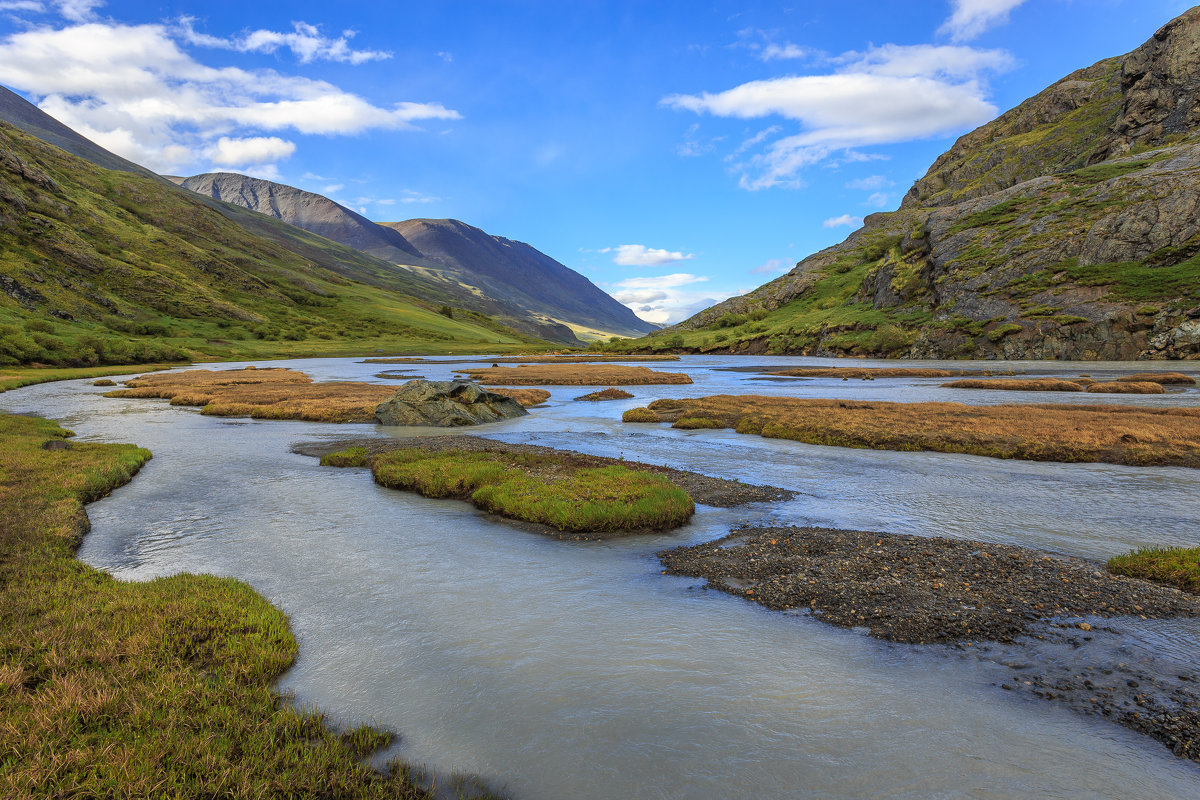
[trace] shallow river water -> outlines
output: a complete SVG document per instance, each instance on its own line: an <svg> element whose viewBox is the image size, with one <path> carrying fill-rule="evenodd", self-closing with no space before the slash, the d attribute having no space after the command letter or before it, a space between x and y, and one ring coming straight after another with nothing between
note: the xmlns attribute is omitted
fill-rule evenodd
<svg viewBox="0 0 1200 800"><path fill-rule="evenodd" d="M131 484L87 509L93 524L79 557L123 579L138 580L189 570L244 578L288 614L300 642L300 656L280 686L339 720L373 722L401 733L399 755L439 773L475 773L517 798L890 797L1200 797L1200 765L1175 758L1161 744L1110 723L998 688L999 675L984 662L944 648L888 644L802 616L775 613L685 579L660 575L657 550L717 538L739 523L805 524L982 539L1101 559L1143 544L1200 546L1200 470L1006 461L969 456L828 448L719 431L678 431L659 425L623 425L620 412L655 398L734 393L913 401L933 399L969 402L1109 402L1200 406L1198 388L1157 396L1033 395L940 389L936 379L772 380L728 366L824 364L823 359L689 357L651 368L691 373L694 386L632 387L633 401L572 403L590 389L554 386L549 404L524 418L471 431L482 435L657 463L799 491L791 501L730 509L700 508L692 524L674 533L599 543L558 542L488 518L468 505L381 489L365 470L323 468L290 450L297 442L366 435L423 435L379 426L218 419L156 400L108 400L87 381L46 384L0 395L0 408L56 418L88 441L134 441L156 456ZM1128 623L1131 641L1182 664L1200 662L1200 622ZM369 379L382 369L401 368L429 378L447 378L458 364L368 365L349 358L272 362L306 371L316 379ZM1171 365L1027 363L1004 365L1039 374L1103 376Z"/></svg>

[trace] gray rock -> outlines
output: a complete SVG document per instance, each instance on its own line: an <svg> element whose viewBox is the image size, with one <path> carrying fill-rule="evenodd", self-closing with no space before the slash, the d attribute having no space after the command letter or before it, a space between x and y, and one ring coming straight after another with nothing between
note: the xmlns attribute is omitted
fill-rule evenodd
<svg viewBox="0 0 1200 800"><path fill-rule="evenodd" d="M513 399L487 391L472 383L461 381L440 381L412 380L402 385L393 397L376 407L376 418L383 425L453 427L482 424L527 415L527 411Z"/></svg>

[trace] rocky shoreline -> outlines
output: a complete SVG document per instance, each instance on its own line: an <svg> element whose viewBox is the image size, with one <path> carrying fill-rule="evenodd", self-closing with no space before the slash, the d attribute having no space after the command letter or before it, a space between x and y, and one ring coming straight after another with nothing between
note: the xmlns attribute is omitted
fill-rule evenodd
<svg viewBox="0 0 1200 800"><path fill-rule="evenodd" d="M1200 762L1200 671L1156 659L1154 654L1131 658L1125 633L1104 618L1159 619L1200 616L1200 597L1149 582L1108 574L1100 564L1010 545L873 532L790 528L742 528L715 542L663 551L659 556L668 574L706 578L708 587L743 597L773 610L806 611L819 620L898 643L946 645L998 665L1003 671L996 683L1000 688L1062 703L1079 712L1099 716L1159 740L1179 756Z"/></svg>

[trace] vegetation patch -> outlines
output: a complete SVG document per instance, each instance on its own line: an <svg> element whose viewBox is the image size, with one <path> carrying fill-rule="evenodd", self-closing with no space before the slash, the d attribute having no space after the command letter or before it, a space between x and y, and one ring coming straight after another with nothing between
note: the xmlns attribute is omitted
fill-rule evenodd
<svg viewBox="0 0 1200 800"><path fill-rule="evenodd" d="M1093 382L1086 386L1086 392L1093 393L1136 394L1162 394L1166 392L1161 384L1153 382L1114 381L1110 382Z"/></svg>
<svg viewBox="0 0 1200 800"><path fill-rule="evenodd" d="M1149 382L1167 385L1195 385L1197 382L1195 378L1187 374L1176 372L1141 372L1118 378L1117 381L1140 382Z"/></svg>
<svg viewBox="0 0 1200 800"><path fill-rule="evenodd" d="M671 422L684 418L703 417L743 433L823 445L906 451L922 450L1041 461L1102 462L1135 465L1170 465L1200 468L1200 408L1145 408L1133 406L1082 405L1017 405L973 406L955 403L900 403L788 398L748 395L717 395L703 398L660 400L626 413L623 420Z"/></svg>
<svg viewBox="0 0 1200 800"><path fill-rule="evenodd" d="M465 499L485 511L514 519L547 525L561 532L607 535L674 528L686 523L696 509L687 493L662 476L613 464L599 467L583 466L572 458L541 454L454 450L432 451L416 448L389 451L366 460L377 483L389 488L413 491L428 497ZM343 451L330 455L356 466L360 454Z"/></svg>
<svg viewBox="0 0 1200 800"><path fill-rule="evenodd" d="M872 379L877 378L906 377L941 378L970 374L986 374L981 372L962 370L951 370L924 368L890 368L844 367L806 367L772 371L766 374L782 376L804 377Z"/></svg>
<svg viewBox="0 0 1200 800"><path fill-rule="evenodd" d="M599 391L580 396L574 399L578 401L605 401L627 399L634 398L633 394L614 387L610 387Z"/></svg>
<svg viewBox="0 0 1200 800"><path fill-rule="evenodd" d="M433 798L405 780L403 765L394 764L382 774L360 760L392 739L389 733L362 728L338 732L320 714L286 705L271 686L295 658L296 646L285 616L245 584L228 578L182 575L141 583L122 583L75 560L74 552L88 526L83 506L130 480L151 453L135 446L69 442L70 433L43 419L0 414L0 595L0 616L4 633L0 648L0 793L6 797L300 797L332 793L345 798Z"/></svg>
<svg viewBox="0 0 1200 800"><path fill-rule="evenodd" d="M519 389L508 387L485 387L485 391L514 399L524 407L533 407L542 404L550 398L551 392L540 389Z"/></svg>
<svg viewBox="0 0 1200 800"><path fill-rule="evenodd" d="M200 406L205 415L328 422L375 422L375 407L395 394L395 386L354 382L333 382L315 383L304 373L288 369L247 367L239 370L193 370L141 376L126 382L127 388L107 392L104 396L122 398L169 398L172 405Z"/></svg>
<svg viewBox="0 0 1200 800"><path fill-rule="evenodd" d="M1126 555L1118 556L1109 560L1107 564L1109 570L1116 574L1138 578L1172 586L1194 594L1200 594L1200 548L1143 548Z"/></svg>
<svg viewBox="0 0 1200 800"><path fill-rule="evenodd" d="M721 422L711 419L703 417L683 417L675 421L671 426L678 429L718 429L726 427Z"/></svg>
<svg viewBox="0 0 1200 800"><path fill-rule="evenodd" d="M692 384L692 380L687 374L654 371L647 367L608 365L574 365L554 364L550 365L525 365L514 367L497 367L475 370L460 370L468 373L471 379L481 383L491 383L503 385L598 385L602 386L637 385Z"/></svg>
<svg viewBox="0 0 1200 800"><path fill-rule="evenodd" d="M1082 392L1084 388L1079 382L1050 378L1040 378L1038 379L967 379L942 384L943 388L977 389L984 390L1032 391Z"/></svg>
<svg viewBox="0 0 1200 800"><path fill-rule="evenodd" d="M57 368L22 367L18 368L0 368L0 392L46 382L90 378L111 375L118 375L150 369L164 370L171 369L171 365L142 365L132 366L119 366L90 367L61 369Z"/></svg>

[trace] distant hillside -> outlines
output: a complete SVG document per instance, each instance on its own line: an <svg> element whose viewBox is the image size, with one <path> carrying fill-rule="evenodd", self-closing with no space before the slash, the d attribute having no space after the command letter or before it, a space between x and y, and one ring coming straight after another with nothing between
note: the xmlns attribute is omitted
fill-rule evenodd
<svg viewBox="0 0 1200 800"><path fill-rule="evenodd" d="M526 244L501 239L457 221L414 220L397 223L375 223L328 198L290 186L233 173L211 173L172 180L189 190L267 215L409 269L412 273L434 282L442 293L453 296L456 304L495 316L511 326L551 340L579 344L571 328L583 333L640 335L655 329L582 276ZM410 240L407 231L422 238L420 244Z"/></svg>
<svg viewBox="0 0 1200 800"><path fill-rule="evenodd" d="M439 313L437 302L400 293L402 283L425 289L432 284L382 261L263 216L236 210L276 234L270 239L231 221L204 199L155 177L101 168L0 121L0 366L33 363L67 364L130 363L199 356L262 357L285 354L328 354L370 351L497 349L536 342L482 315L469 312Z"/></svg>
<svg viewBox="0 0 1200 800"><path fill-rule="evenodd" d="M167 177L172 181L189 190L275 217L295 226L393 263L420 258L420 253L397 232L379 225L323 196L281 184L234 173L208 173L187 178Z"/></svg>
<svg viewBox="0 0 1200 800"><path fill-rule="evenodd" d="M457 220L414 219L380 224L401 234L426 257L442 267L442 272L465 284L478 287L485 295L499 297L534 314L541 314L569 325L624 335L642 335L658 327L641 319L629 309L598 288L588 279L527 244L492 235Z"/></svg>
<svg viewBox="0 0 1200 800"><path fill-rule="evenodd" d="M898 211L871 215L846 241L804 259L789 273L753 291L701 312L666 333L677 346L718 351L928 357L1111 359L1200 357L1200 40L1200 9L1192 9L1163 27L1146 44L1126 56L1108 59L1073 73L997 119L960 138L909 191Z"/></svg>

